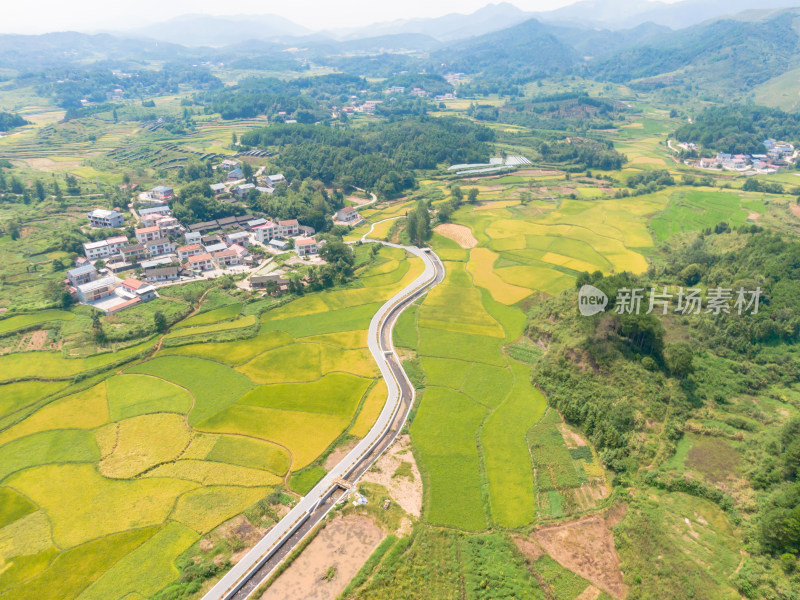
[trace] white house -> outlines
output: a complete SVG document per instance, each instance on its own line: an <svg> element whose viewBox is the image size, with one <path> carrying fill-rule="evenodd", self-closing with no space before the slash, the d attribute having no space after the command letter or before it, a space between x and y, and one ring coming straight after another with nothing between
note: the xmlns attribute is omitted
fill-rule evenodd
<svg viewBox="0 0 800 600"><path fill-rule="evenodd" d="M199 271L206 271L215 269L212 255L209 253L204 253L199 255L191 256L188 259L189 266L193 269Z"/></svg>
<svg viewBox="0 0 800 600"><path fill-rule="evenodd" d="M155 282L177 280L179 279L179 272L178 267L173 266L169 267L152 268L144 270L145 277L150 283Z"/></svg>
<svg viewBox="0 0 800 600"><path fill-rule="evenodd" d="M90 282L77 286L77 294L80 301L86 303L97 301L112 295L119 284L119 280L115 277L110 276L94 280Z"/></svg>
<svg viewBox="0 0 800 600"><path fill-rule="evenodd" d="M194 232L188 232L184 234L184 239L186 244L188 245L201 243L202 235L198 230Z"/></svg>
<svg viewBox="0 0 800 600"><path fill-rule="evenodd" d="M229 245L238 244L242 246L246 246L250 244L250 237L248 232L242 231L231 233L225 236L226 240Z"/></svg>
<svg viewBox="0 0 800 600"><path fill-rule="evenodd" d="M159 239L163 236L158 226L154 225L154 226L139 228L135 229L135 235L138 242L143 244L148 241Z"/></svg>
<svg viewBox="0 0 800 600"><path fill-rule="evenodd" d="M151 240L145 242L144 245L147 249L151 257L162 256L160 255L169 254L175 251L175 247L169 239L163 238Z"/></svg>
<svg viewBox="0 0 800 600"><path fill-rule="evenodd" d="M273 221L267 221L262 224L256 225L252 229L258 242L264 244L269 242L279 236L279 228Z"/></svg>
<svg viewBox="0 0 800 600"><path fill-rule="evenodd" d="M177 253L179 258L182 262L186 260L190 257L202 254L205 252L203 248L200 244L192 244L188 245L182 246L177 249Z"/></svg>
<svg viewBox="0 0 800 600"><path fill-rule="evenodd" d="M299 222L295 219L291 219L287 220L283 220L279 221L279 237L288 237L298 235L300 231L299 228Z"/></svg>
<svg viewBox="0 0 800 600"><path fill-rule="evenodd" d="M174 190L170 187L161 185L151 189L149 193L150 197L160 200L166 200L170 198L174 195Z"/></svg>
<svg viewBox="0 0 800 600"><path fill-rule="evenodd" d="M150 220L154 221L163 216L169 216L172 214L170 208L165 205L161 205L157 206L138 209L139 215L143 222Z"/></svg>
<svg viewBox="0 0 800 600"><path fill-rule="evenodd" d="M231 266L240 265L240 258L236 251L232 249L226 249L214 253L214 258L218 266L223 269Z"/></svg>
<svg viewBox="0 0 800 600"><path fill-rule="evenodd" d="M285 182L286 180L283 174L276 174L274 175L270 175L266 177L267 182L270 187L274 188L277 184Z"/></svg>
<svg viewBox="0 0 800 600"><path fill-rule="evenodd" d="M255 185L251 183L246 183L236 187L236 193L241 197L245 196L251 191L249 190L255 189Z"/></svg>
<svg viewBox="0 0 800 600"><path fill-rule="evenodd" d="M117 254L121 248L128 244L128 239L124 236L117 236L107 239L83 244L84 252L87 259L92 260L105 259Z"/></svg>
<svg viewBox="0 0 800 600"><path fill-rule="evenodd" d="M90 226L97 228L116 228L124 226L124 217L120 212L113 210L99 209L95 209L87 215Z"/></svg>
<svg viewBox="0 0 800 600"><path fill-rule="evenodd" d="M318 246L315 238L311 237L312 238L303 238L295 241L295 248L299 256L303 257L318 254Z"/></svg>
<svg viewBox="0 0 800 600"><path fill-rule="evenodd" d="M98 272L92 264L85 264L85 265L72 269L67 272L67 278L69 282L73 287L77 288L77 287L98 279Z"/></svg>
<svg viewBox="0 0 800 600"><path fill-rule="evenodd" d="M155 289L151 284L137 280L132 278L128 278L123 281L117 290L117 295L129 299L138 298L140 301L145 302L158 297Z"/></svg>
<svg viewBox="0 0 800 600"><path fill-rule="evenodd" d="M348 206L343 208L336 212L335 216L336 220L345 223L355 223L360 222L361 218L356 208Z"/></svg>

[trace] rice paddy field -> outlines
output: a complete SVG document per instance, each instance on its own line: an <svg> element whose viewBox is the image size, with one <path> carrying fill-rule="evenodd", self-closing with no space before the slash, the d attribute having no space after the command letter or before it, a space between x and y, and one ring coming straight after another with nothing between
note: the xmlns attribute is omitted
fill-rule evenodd
<svg viewBox="0 0 800 600"><path fill-rule="evenodd" d="M250 509L278 488L309 489L324 473L324 457L340 443L366 435L386 400L386 387L367 348L367 327L377 307L422 273L422 263L399 250L386 248L361 270L361 278L346 288L306 295L260 314L216 290L207 295L208 303L165 336L157 352L155 338L121 351L70 359L61 352L25 352L0 355L0 563L0 598L114 599L151 597L179 577L178 558L232 518ZM47 311L13 316L1 321L7 332L73 318L72 311ZM248 331L249 337L228 342L203 342L206 337L228 330ZM80 382L74 377L89 372L96 374Z"/></svg>

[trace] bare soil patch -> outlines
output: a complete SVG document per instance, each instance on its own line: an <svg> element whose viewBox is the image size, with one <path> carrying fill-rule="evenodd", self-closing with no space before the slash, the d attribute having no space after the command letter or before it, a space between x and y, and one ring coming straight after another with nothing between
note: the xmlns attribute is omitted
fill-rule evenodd
<svg viewBox="0 0 800 600"><path fill-rule="evenodd" d="M477 246L477 240L468 227L450 223L438 225L434 229L435 231L459 244L463 248L468 249Z"/></svg>
<svg viewBox="0 0 800 600"><path fill-rule="evenodd" d="M621 517L616 509L605 518L597 516L589 517L568 523L545 527L535 532L535 539L548 554L561 565L573 571L616 598L625 598L629 590L624 583L611 529Z"/></svg>
<svg viewBox="0 0 800 600"><path fill-rule="evenodd" d="M521 552L532 561L536 561L545 553L539 544L529 538L518 536L512 536L514 543Z"/></svg>
<svg viewBox="0 0 800 600"><path fill-rule="evenodd" d="M270 587L261 597L261 600L334 600L357 573L385 536L383 530L368 517L356 515L348 515L334 520L325 527L294 562Z"/></svg>
<svg viewBox="0 0 800 600"><path fill-rule="evenodd" d="M336 465L358 444L358 440L354 440L336 449L331 453L326 460L324 468L329 471Z"/></svg>
<svg viewBox="0 0 800 600"><path fill-rule="evenodd" d="M416 517L420 517L422 504L422 480L413 455L410 448L410 438L406 435L398 437L394 444L386 451L376 463L377 469L371 469L363 476L362 481L374 483L384 486L393 500L407 513ZM395 474L402 463L410 463L410 477Z"/></svg>
<svg viewBox="0 0 800 600"><path fill-rule="evenodd" d="M536 177L549 176L557 176L562 175L562 172L554 170L536 169L523 169L515 172L514 174L522 176Z"/></svg>
<svg viewBox="0 0 800 600"><path fill-rule="evenodd" d="M799 205L795 203L789 203L789 206L790 210L794 216L800 218L800 205Z"/></svg>
<svg viewBox="0 0 800 600"><path fill-rule="evenodd" d="M760 218L761 214L757 212L751 211L750 210L747 219L748 220L755 222L756 221Z"/></svg>
<svg viewBox="0 0 800 600"><path fill-rule="evenodd" d="M357 205L357 206L361 206L370 202L371 202L371 198L368 199L357 196L348 196L346 199L351 202Z"/></svg>
<svg viewBox="0 0 800 600"><path fill-rule="evenodd" d="M47 330L35 330L30 336L27 342L27 350L40 350L44 347L48 334Z"/></svg>
<svg viewBox="0 0 800 600"><path fill-rule="evenodd" d="M592 585L590 585L580 594L574 600L595 600L602 593L600 589Z"/></svg>
<svg viewBox="0 0 800 600"><path fill-rule="evenodd" d="M559 426L560 431L567 447L570 448L575 448L587 445L587 442L577 433L569 429L569 428L565 423L561 423Z"/></svg>

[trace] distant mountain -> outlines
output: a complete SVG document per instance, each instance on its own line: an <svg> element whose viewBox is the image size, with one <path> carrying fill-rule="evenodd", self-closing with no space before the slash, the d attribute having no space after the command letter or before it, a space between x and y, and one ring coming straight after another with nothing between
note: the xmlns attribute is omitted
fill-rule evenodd
<svg viewBox="0 0 800 600"><path fill-rule="evenodd" d="M217 47L233 44L247 40L276 40L308 35L313 32L279 15L239 15L231 16L183 15L163 22L127 31L124 35L145 37L183 45L188 47L207 46Z"/></svg>
<svg viewBox="0 0 800 600"><path fill-rule="evenodd" d="M722 93L744 91L800 65L800 8L766 13L766 18L758 19L753 15L748 19L724 19L661 35L648 42L623 50L608 59L589 65L590 74L617 82L635 82L648 87L693 85L703 89Z"/></svg>
<svg viewBox="0 0 800 600"><path fill-rule="evenodd" d="M105 61L120 66L127 64L141 64L147 60L173 60L195 55L195 52L178 45L150 40L141 40L102 34L91 35L75 32L61 32L39 35L0 34L0 64L5 67L21 70Z"/></svg>
<svg viewBox="0 0 800 600"><path fill-rule="evenodd" d="M535 17L543 22L586 27L599 27L617 30L631 28L649 22L675 29L680 29L722 17L753 9L789 8L798 5L798 0L685 0L673 3L642 0L583 0L565 7L551 11L535 13Z"/></svg>
<svg viewBox="0 0 800 600"><path fill-rule="evenodd" d="M569 68L579 61L580 57L574 48L554 35L552 27L532 19L506 29L453 43L442 49L431 54L432 62L446 65L446 70L470 73L482 72L496 76L510 75L527 76L542 74Z"/></svg>
<svg viewBox="0 0 800 600"><path fill-rule="evenodd" d="M437 18L419 18L372 24L367 27L336 30L333 33L342 39L352 39L402 33L410 33L423 34L444 42L462 39L481 35L513 26L530 18L531 14L526 12L507 2L502 2L497 4L490 4L470 14L453 13Z"/></svg>

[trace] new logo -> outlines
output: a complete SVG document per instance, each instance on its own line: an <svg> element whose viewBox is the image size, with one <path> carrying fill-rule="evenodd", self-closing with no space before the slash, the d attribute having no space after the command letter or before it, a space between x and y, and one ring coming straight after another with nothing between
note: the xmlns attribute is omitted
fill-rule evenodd
<svg viewBox="0 0 800 600"><path fill-rule="evenodd" d="M603 291L591 285L586 284L581 287L578 294L578 304L579 312L584 316L591 316L604 311L608 303L608 297Z"/></svg>

